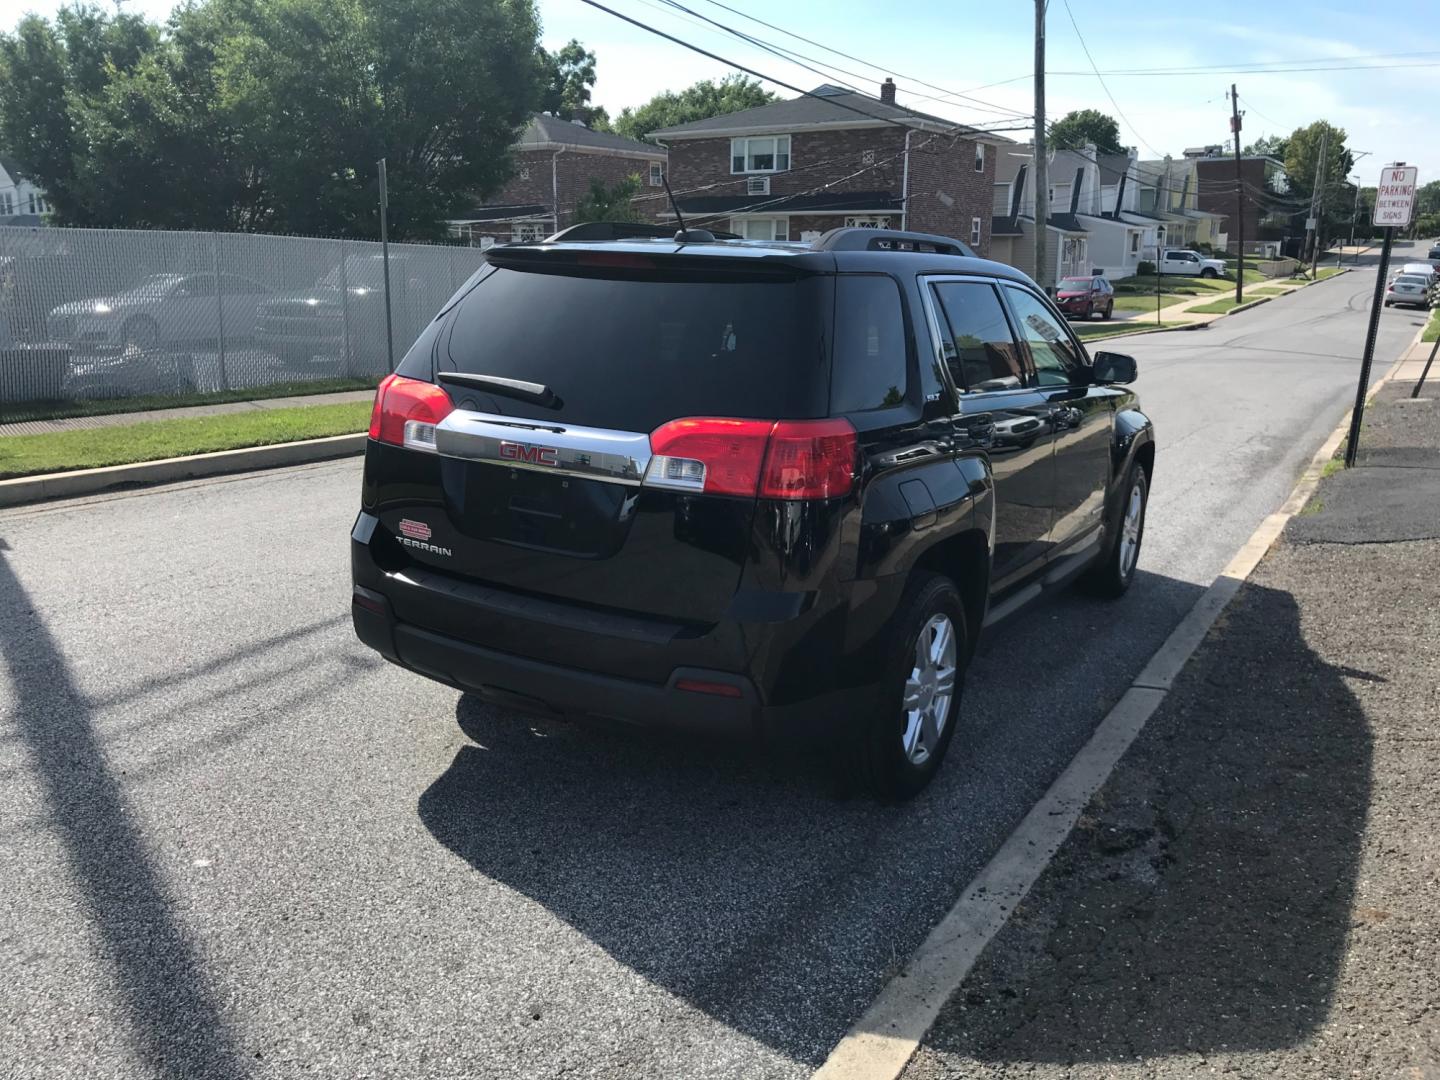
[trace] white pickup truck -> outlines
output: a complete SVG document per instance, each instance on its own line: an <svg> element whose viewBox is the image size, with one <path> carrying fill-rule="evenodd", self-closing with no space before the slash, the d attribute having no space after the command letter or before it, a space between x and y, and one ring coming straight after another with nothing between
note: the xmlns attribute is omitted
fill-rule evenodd
<svg viewBox="0 0 1440 1080"><path fill-rule="evenodd" d="M1158 271L1163 274L1199 276L1207 278L1223 277L1226 273L1226 266L1223 260L1202 257L1197 251L1185 249L1164 249Z"/></svg>

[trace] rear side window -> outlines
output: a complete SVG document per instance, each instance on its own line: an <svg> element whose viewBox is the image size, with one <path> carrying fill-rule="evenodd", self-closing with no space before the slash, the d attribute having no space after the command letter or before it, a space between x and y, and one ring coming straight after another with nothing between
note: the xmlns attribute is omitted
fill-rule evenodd
<svg viewBox="0 0 1440 1080"><path fill-rule="evenodd" d="M509 397L466 389L463 397L451 389L462 408L634 432L648 432L673 419L690 416L803 419L824 416L828 381L824 328L830 310L823 294L831 279L776 277L585 276L498 267L458 303L450 336L440 355L440 368L540 383L557 395L557 407L543 408Z"/></svg>
<svg viewBox="0 0 1440 1080"><path fill-rule="evenodd" d="M1019 389L1025 380L1021 359L1000 299L992 285L980 282L941 282L932 286L939 304L944 351L952 377L958 387L974 392Z"/></svg>
<svg viewBox="0 0 1440 1080"><path fill-rule="evenodd" d="M840 275L836 279L831 408L834 413L862 412L899 405L905 400L907 376L906 330L899 284L885 275Z"/></svg>

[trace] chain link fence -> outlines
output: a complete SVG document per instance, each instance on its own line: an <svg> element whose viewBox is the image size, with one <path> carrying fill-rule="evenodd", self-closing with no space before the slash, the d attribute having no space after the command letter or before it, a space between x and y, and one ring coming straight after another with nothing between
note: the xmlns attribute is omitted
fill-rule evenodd
<svg viewBox="0 0 1440 1080"><path fill-rule="evenodd" d="M388 370L383 263L379 243L248 234L0 227L0 419L23 419L86 406L109 409L131 400L140 408L249 391L260 393L310 383L372 382ZM394 354L397 361L445 301L481 264L480 250L466 247L390 244L390 282Z"/></svg>

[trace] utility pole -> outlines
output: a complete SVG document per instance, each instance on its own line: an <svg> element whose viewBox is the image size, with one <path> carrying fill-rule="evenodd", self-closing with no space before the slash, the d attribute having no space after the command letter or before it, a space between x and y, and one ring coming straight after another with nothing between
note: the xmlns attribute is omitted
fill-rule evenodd
<svg viewBox="0 0 1440 1080"><path fill-rule="evenodd" d="M1232 105L1232 115L1231 124L1234 140L1237 246L1237 270L1235 300L1237 306L1243 302L1244 248L1244 197L1241 149L1241 115L1238 109L1238 97L1236 85L1232 83L1230 94Z"/></svg>
<svg viewBox="0 0 1440 1080"><path fill-rule="evenodd" d="M1034 164L1033 171L1035 190L1034 210L1035 232L1036 283L1049 295L1053 293L1054 280L1047 255L1049 205L1048 182L1048 168L1045 127L1045 20L1047 0L1035 0L1034 67Z"/></svg>
<svg viewBox="0 0 1440 1080"><path fill-rule="evenodd" d="M1327 182L1326 177L1326 166L1328 135L1328 129L1322 129L1322 134L1315 190L1316 204L1316 225L1314 246L1312 252L1312 278L1316 277L1318 268L1318 256L1322 241L1321 230Z"/></svg>

